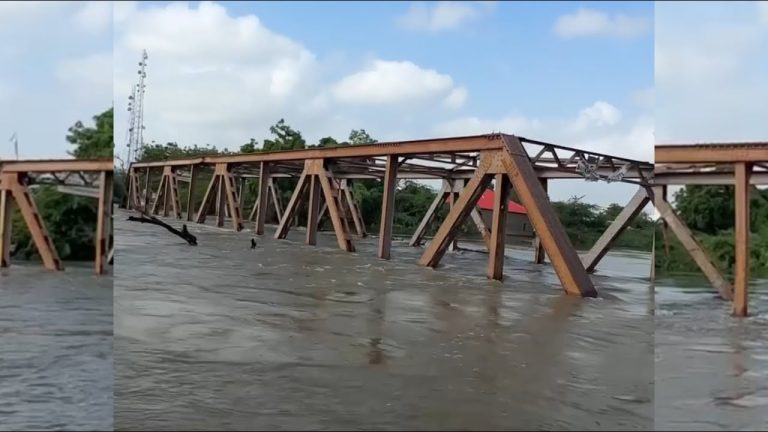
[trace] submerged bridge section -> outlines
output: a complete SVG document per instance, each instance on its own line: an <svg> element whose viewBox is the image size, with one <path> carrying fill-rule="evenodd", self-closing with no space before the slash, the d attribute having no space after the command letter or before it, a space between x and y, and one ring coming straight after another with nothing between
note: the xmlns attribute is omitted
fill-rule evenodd
<svg viewBox="0 0 768 432"><path fill-rule="evenodd" d="M596 297L596 291L588 275L606 253L611 244L649 201L653 164L566 147L506 134L484 135L274 152L266 152L135 163L129 168L128 191L128 208L148 213L169 215L169 211L177 218L204 223L209 214L217 215L217 226L224 226L227 215L234 230L243 230L242 190L248 178L258 179L258 198L247 219L254 222L254 232L261 236L269 213L277 216L276 239L286 238L301 200L308 200L306 243L315 245L320 218L327 213L333 226L338 246L345 251L355 251L350 227L353 223L358 237L367 234L348 183L362 179L377 179L383 182L384 188L381 210L378 257L390 259L396 185L399 179L440 180L443 186L411 240L411 245L418 247L440 207L448 203L450 210L420 259L420 265L435 267L455 240L459 226L470 218L481 233L489 252L487 276L501 281L503 274L506 206L509 192L513 187L521 203L525 206L537 236L534 260L540 264L547 253L566 293ZM546 190L548 179L573 179L637 184L639 191L587 255L580 257L569 240L549 201ZM486 227L475 206L490 183L495 183L495 202L491 227ZM297 180L291 198L284 208L279 199L275 179L292 178ZM210 179L201 201L196 195L196 186L204 173ZM188 181L185 209L179 192L179 181ZM157 183L156 193L149 189Z"/></svg>
<svg viewBox="0 0 768 432"><path fill-rule="evenodd" d="M665 232L667 228L673 232L723 299L732 300L732 313L736 316L748 316L750 210L749 205L749 194L757 185L768 185L768 142L754 142L750 143L720 143L685 145L656 145L655 150L656 167L653 190L654 194L654 203L664 222ZM672 185L695 185L718 184L735 185L735 247L734 284L730 283L713 263L691 232L667 200L667 186Z"/></svg>
<svg viewBox="0 0 768 432"><path fill-rule="evenodd" d="M0 162L0 267L8 267L10 263L10 249L13 208L18 208L29 231L45 268L49 270L63 270L63 266L44 221L38 210L31 190L40 185L53 185L63 193L93 197L98 199L96 234L95 238L95 270L97 274L104 274L112 253L109 241L112 219L113 173L113 160L85 160L63 159L61 160L17 160Z"/></svg>

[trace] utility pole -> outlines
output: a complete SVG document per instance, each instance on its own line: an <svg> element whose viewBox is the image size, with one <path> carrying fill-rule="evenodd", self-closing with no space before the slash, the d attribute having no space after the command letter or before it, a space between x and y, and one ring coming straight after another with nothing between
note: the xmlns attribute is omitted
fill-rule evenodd
<svg viewBox="0 0 768 432"><path fill-rule="evenodd" d="M13 142L14 146L14 152L16 160L20 159L19 158L18 151L18 135L15 131L11 137L10 136L9 142Z"/></svg>

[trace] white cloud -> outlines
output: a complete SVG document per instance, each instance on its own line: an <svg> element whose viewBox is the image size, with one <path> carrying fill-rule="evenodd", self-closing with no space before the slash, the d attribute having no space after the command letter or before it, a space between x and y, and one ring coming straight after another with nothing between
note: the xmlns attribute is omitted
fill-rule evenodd
<svg viewBox="0 0 768 432"><path fill-rule="evenodd" d="M111 27L113 16L113 9L112 2L92 1L87 1L75 15L74 19L78 26L86 32L97 33L101 32Z"/></svg>
<svg viewBox="0 0 768 432"><path fill-rule="evenodd" d="M299 41L287 37L267 27L255 15L233 16L220 4L205 2L199 4L173 3L163 5L115 4L115 41L114 70L117 140L122 142L127 124L125 108L131 85L137 81L136 66L143 48L148 51L147 90L145 105L146 141L176 141L181 145L208 144L235 149L252 137L261 141L269 136L269 126L281 118L300 130L309 143L330 135L343 140L353 128L364 127L379 140L413 138L413 134L424 134L423 128L450 110L464 106L468 92L445 73L420 66L407 60L393 61L371 58L360 69L349 71L347 62L335 55L320 59ZM436 110L425 110L424 106L437 106Z"/></svg>
<svg viewBox="0 0 768 432"><path fill-rule="evenodd" d="M554 32L559 36L565 38L571 38L589 36L607 36L623 38L632 38L644 35L650 32L653 26L653 21L649 18L641 16L628 16L621 14L610 15L604 12L583 8L574 13L562 15L558 18L554 26Z"/></svg>
<svg viewBox="0 0 768 432"><path fill-rule="evenodd" d="M461 107L465 102L468 96L468 90L464 87L458 87L453 89L444 101L444 105L449 108L453 109L457 109Z"/></svg>
<svg viewBox="0 0 768 432"><path fill-rule="evenodd" d="M475 2L441 1L442 2L429 3L417 2L412 4L406 13L398 18L399 26L408 30L434 32L454 30L466 23L475 20L492 11L495 6L495 2Z"/></svg>
<svg viewBox="0 0 768 432"><path fill-rule="evenodd" d="M408 61L392 61L374 60L363 70L347 76L334 85L332 92L335 98L342 103L357 104L396 104L422 101L443 95L447 95L446 103L450 106L455 107L461 106L466 98L466 89L460 88L455 88L451 77L431 69L424 69Z"/></svg>
<svg viewBox="0 0 768 432"><path fill-rule="evenodd" d="M517 115L511 115L495 119L483 119L471 116L458 118L436 124L432 131L441 136L453 136L499 132L529 137L572 147L626 157L652 161L653 153L653 136L654 124L650 115L644 114L632 119L623 119L617 108L603 101L598 101L574 114L574 118L560 119L556 118L538 119Z"/></svg>
<svg viewBox="0 0 768 432"><path fill-rule="evenodd" d="M620 111L614 106L609 103L602 101L596 101L594 104L581 110L577 118L570 124L569 128L577 132L581 132L590 128L597 128L614 125L620 121L622 116Z"/></svg>

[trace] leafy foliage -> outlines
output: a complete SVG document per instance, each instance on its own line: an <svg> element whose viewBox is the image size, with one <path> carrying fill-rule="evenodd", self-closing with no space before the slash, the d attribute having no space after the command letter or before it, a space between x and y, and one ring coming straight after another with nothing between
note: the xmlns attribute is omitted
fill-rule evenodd
<svg viewBox="0 0 768 432"><path fill-rule="evenodd" d="M734 252L734 226L735 222L734 211L735 204L733 186L695 186L686 186L675 194L676 209L682 220L686 223L709 256L713 259L718 268L727 273L732 272L735 259ZM751 221L750 252L751 275L759 277L768 277L768 190L753 190L750 196L750 217ZM664 244L664 232L660 226L656 231L656 270L662 273L697 272L698 268L685 249L671 232L667 236L668 248Z"/></svg>
<svg viewBox="0 0 768 432"><path fill-rule="evenodd" d="M69 153L73 156L79 159L88 159L111 158L113 157L114 142L113 137L113 109L111 108L93 117L95 123L95 127L86 127L81 121L77 121L73 126L68 129L69 134L66 136L66 140L76 147Z"/></svg>

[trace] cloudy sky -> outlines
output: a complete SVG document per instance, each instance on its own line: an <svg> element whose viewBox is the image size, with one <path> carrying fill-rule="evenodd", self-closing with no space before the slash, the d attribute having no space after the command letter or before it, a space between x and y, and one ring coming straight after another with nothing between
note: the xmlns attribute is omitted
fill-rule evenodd
<svg viewBox="0 0 768 432"><path fill-rule="evenodd" d="M269 126L281 118L302 132L310 144L327 135L344 140L351 129L363 128L380 141L500 131L643 160L652 160L654 91L654 7L652 3L617 3L397 2L387 3L181 2L53 3L0 3L0 53L6 67L0 68L0 158L12 157L11 133L19 133L22 158L63 157L70 147L64 140L67 128L77 120L86 120L114 104L116 152L124 155L127 125L126 106L142 49L149 51L145 124L147 140L236 148L250 139L267 139ZM551 195L555 200L577 195L597 204L626 201L633 191L631 187L570 180L551 183Z"/></svg>
<svg viewBox="0 0 768 432"><path fill-rule="evenodd" d="M655 34L657 107L655 118L656 136L659 143L678 143L719 141L768 140L768 54L768 2L764 2L692 3L659 2L655 7Z"/></svg>
<svg viewBox="0 0 768 432"><path fill-rule="evenodd" d="M118 151L124 152L127 97L137 75L137 65L142 48L149 52L146 105L146 138L159 142L176 141L181 145L208 144L235 149L250 138L267 139L269 126L282 117L312 144L326 135L344 139L352 129L363 128L380 141L501 131L651 161L653 137L653 4L456 2L436 3L239 3L141 3L119 2L114 4L114 81ZM554 200L577 194L600 204L627 200L632 190L620 185L597 186L580 181L555 182L551 188Z"/></svg>
<svg viewBox="0 0 768 432"><path fill-rule="evenodd" d="M0 2L0 105L0 158L14 158L13 144L8 140L15 131L19 136L20 158L40 158L65 157L72 146L66 142L67 129L79 120L91 125L93 116L111 107L113 94L112 77L112 7L111 3L57 2L53 3L33 2Z"/></svg>

